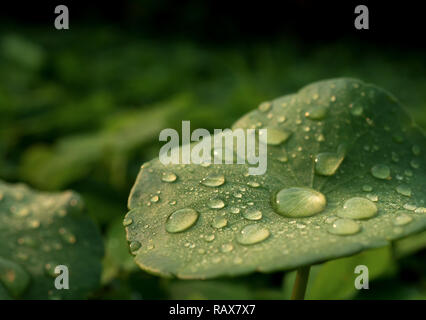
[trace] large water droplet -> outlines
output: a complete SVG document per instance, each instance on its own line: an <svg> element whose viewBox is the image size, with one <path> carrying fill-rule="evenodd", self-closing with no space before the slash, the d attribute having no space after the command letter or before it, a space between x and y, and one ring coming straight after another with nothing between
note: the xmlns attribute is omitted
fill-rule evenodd
<svg viewBox="0 0 426 320"><path fill-rule="evenodd" d="M346 201L343 206L343 209L338 211L337 215L343 218L356 219L367 219L375 216L377 212L377 208L375 204L371 201L367 199L359 197L355 197Z"/></svg>
<svg viewBox="0 0 426 320"><path fill-rule="evenodd" d="M360 231L360 227L358 223L352 220L348 219L337 219L328 230L330 233L338 235L350 235L358 233Z"/></svg>
<svg viewBox="0 0 426 320"><path fill-rule="evenodd" d="M326 199L323 194L310 188L298 187L293 187L280 190L274 196L272 200L273 207L278 214L288 217L298 218L299 217L308 217L323 211L326 205Z"/></svg>
<svg viewBox="0 0 426 320"><path fill-rule="evenodd" d="M371 172L374 177L380 179L389 179L390 177L390 169L387 165L379 164L377 165L376 165L371 168Z"/></svg>
<svg viewBox="0 0 426 320"><path fill-rule="evenodd" d="M255 221L256 220L260 220L262 217L262 212L259 210L255 208L249 208L243 213L243 217L246 219Z"/></svg>
<svg viewBox="0 0 426 320"><path fill-rule="evenodd" d="M209 187L217 187L222 185L225 183L225 179L224 175L220 174L211 174L202 180L201 183L202 184Z"/></svg>
<svg viewBox="0 0 426 320"><path fill-rule="evenodd" d="M264 227L259 224L252 224L244 227L238 235L237 238L237 242L243 245L250 245L258 243L263 241L269 237L270 233L268 229Z"/></svg>
<svg viewBox="0 0 426 320"><path fill-rule="evenodd" d="M163 182L166 182L171 183L175 181L176 181L177 177L176 174L175 174L171 172L165 172L162 174L162 178L161 178Z"/></svg>
<svg viewBox="0 0 426 320"><path fill-rule="evenodd" d="M227 244L223 244L221 247L221 251L224 253L226 253L232 251L234 247L232 244L228 243Z"/></svg>
<svg viewBox="0 0 426 320"><path fill-rule="evenodd" d="M189 208L184 208L173 212L168 218L166 222L166 231L172 233L176 233L184 231L188 229L195 224L199 216L198 212L196 210Z"/></svg>

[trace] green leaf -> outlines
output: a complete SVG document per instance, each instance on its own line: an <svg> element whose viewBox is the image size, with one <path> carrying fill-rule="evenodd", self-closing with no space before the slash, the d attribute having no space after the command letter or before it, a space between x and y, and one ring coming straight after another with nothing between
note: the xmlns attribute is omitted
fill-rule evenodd
<svg viewBox="0 0 426 320"><path fill-rule="evenodd" d="M357 265L364 265L368 267L369 281L388 274L394 270L390 246L366 251L353 256L326 262L320 268L318 273L310 280L309 287L307 291L307 299L314 299L318 300L331 299L348 299L353 297L358 291L354 285L355 278L360 275L353 273Z"/></svg>
<svg viewBox="0 0 426 320"><path fill-rule="evenodd" d="M239 120L233 128L268 128L267 173L259 176L248 176L248 164L186 165L164 165L157 159L143 165L129 198L129 212L125 218L127 237L136 262L142 269L163 276L174 276L187 279L200 279L244 274L256 271L266 272L295 268L355 254L363 250L385 246L395 240L426 229L425 199L426 181L426 140L424 134L411 120L393 96L381 89L354 79L344 78L318 82L303 88L297 94L285 96L263 104ZM177 179L166 179L174 175Z"/></svg>
<svg viewBox="0 0 426 320"><path fill-rule="evenodd" d="M66 192L59 194L36 192L21 184L10 184L0 181L0 283L13 298L32 299L57 299L84 298L99 285L101 262L103 251L102 239L99 232L93 223L82 214L83 204L79 196L72 192ZM57 290L53 284L57 275L54 271L57 265L64 265L68 267L69 273L69 290ZM2 288L0 288L0 296L2 296Z"/></svg>

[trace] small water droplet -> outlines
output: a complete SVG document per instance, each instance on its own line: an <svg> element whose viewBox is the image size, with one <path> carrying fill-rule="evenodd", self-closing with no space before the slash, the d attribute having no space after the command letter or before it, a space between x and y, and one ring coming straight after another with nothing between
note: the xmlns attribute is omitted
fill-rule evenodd
<svg viewBox="0 0 426 320"><path fill-rule="evenodd" d="M254 181L250 181L246 183L248 184L247 185L251 187L256 188L260 186L260 184L258 182Z"/></svg>
<svg viewBox="0 0 426 320"><path fill-rule="evenodd" d="M359 103L354 103L349 105L350 111L352 115L357 116L357 117L362 115L364 111L364 110L363 106Z"/></svg>
<svg viewBox="0 0 426 320"><path fill-rule="evenodd" d="M47 275L51 277L56 278L57 274L55 273L55 269L58 264L54 262L50 262L45 264L44 269Z"/></svg>
<svg viewBox="0 0 426 320"><path fill-rule="evenodd" d="M207 205L212 209L220 209L225 207L225 204L223 200L215 198L216 199L210 199Z"/></svg>
<svg viewBox="0 0 426 320"><path fill-rule="evenodd" d="M416 210L417 207L413 204L411 204L407 203L403 205L403 208L407 210L412 211Z"/></svg>
<svg viewBox="0 0 426 320"><path fill-rule="evenodd" d="M185 231L191 227L195 224L199 216L198 212L196 210L189 208L184 208L173 212L168 218L166 222L166 231L172 233L176 233Z"/></svg>
<svg viewBox="0 0 426 320"><path fill-rule="evenodd" d="M326 116L328 111L328 107L321 105L317 106L314 106L308 109L309 110L305 112L305 117L312 120L323 120Z"/></svg>
<svg viewBox="0 0 426 320"><path fill-rule="evenodd" d="M215 235L213 234L209 234L205 236L204 239L206 242L211 242L215 239Z"/></svg>
<svg viewBox="0 0 426 320"><path fill-rule="evenodd" d="M342 218L357 219L367 219L372 217L377 214L377 208L375 204L371 201L367 199L359 197L355 197L346 201L343 206L343 209L338 211L337 215Z"/></svg>
<svg viewBox="0 0 426 320"><path fill-rule="evenodd" d="M220 229L225 227L226 225L227 227L228 222L226 218L222 216L216 216L212 223L212 227L217 228L215 229Z"/></svg>
<svg viewBox="0 0 426 320"><path fill-rule="evenodd" d="M390 177L390 169L387 165L381 164L377 164L379 165L376 165L371 168L371 172L374 177L380 179L389 179Z"/></svg>
<svg viewBox="0 0 426 320"><path fill-rule="evenodd" d="M369 194L366 195L366 196L369 200L374 202L378 202L379 199L377 195L369 193Z"/></svg>
<svg viewBox="0 0 426 320"><path fill-rule="evenodd" d="M160 198L158 197L160 196L156 195L152 197L151 197L150 201L154 203L158 202Z"/></svg>
<svg viewBox="0 0 426 320"><path fill-rule="evenodd" d="M300 217L306 217L311 216L323 211L326 205L326 197L321 193L309 188L294 187L292 188L286 188L279 191L273 196L272 203L275 211L279 214L287 217L291 217L295 218Z"/></svg>
<svg viewBox="0 0 426 320"><path fill-rule="evenodd" d="M405 225L411 222L413 219L412 217L404 213L402 213L400 214L394 218L393 223L394 225L398 226Z"/></svg>
<svg viewBox="0 0 426 320"><path fill-rule="evenodd" d="M129 245L129 246L131 253L133 253L140 249L141 247L141 243L138 241L131 241Z"/></svg>
<svg viewBox="0 0 426 320"><path fill-rule="evenodd" d="M248 208L243 214L243 216L245 219L254 221L262 219L262 212L259 210L255 208Z"/></svg>
<svg viewBox="0 0 426 320"><path fill-rule="evenodd" d="M360 230L360 225L356 222L352 220L348 219L337 219L337 220L333 222L332 226L328 229L328 232L333 234L340 235L352 235L358 233Z"/></svg>
<svg viewBox="0 0 426 320"><path fill-rule="evenodd" d="M271 106L272 106L271 102L264 102L262 103L258 106L258 109L263 112L268 112L266 111L270 110Z"/></svg>
<svg viewBox="0 0 426 320"><path fill-rule="evenodd" d="M320 175L329 176L334 175L337 170L344 159L343 156L335 153L328 152L324 152L317 155L315 159L315 172Z"/></svg>
<svg viewBox="0 0 426 320"><path fill-rule="evenodd" d="M228 243L227 244L223 244L221 247L221 251L224 253L226 253L232 251L234 247L232 244Z"/></svg>
<svg viewBox="0 0 426 320"><path fill-rule="evenodd" d="M62 227L62 228L59 229L59 233L64 241L70 244L72 244L76 243L77 240L75 236L72 232L67 229Z"/></svg>
<svg viewBox="0 0 426 320"><path fill-rule="evenodd" d="M133 219L129 217L125 217L123 221L123 226L126 226L124 227L131 225L133 223Z"/></svg>
<svg viewBox="0 0 426 320"><path fill-rule="evenodd" d="M252 224L245 226L238 235L237 238L237 242L243 245L250 245L259 243L267 239L270 235L270 231L266 228L262 226L259 224Z"/></svg>
<svg viewBox="0 0 426 320"><path fill-rule="evenodd" d="M238 214L240 211L241 210L237 207L233 207L230 209L231 213L236 214Z"/></svg>
<svg viewBox="0 0 426 320"><path fill-rule="evenodd" d="M363 185L362 190L365 192L370 192L374 189L369 185Z"/></svg>
<svg viewBox="0 0 426 320"><path fill-rule="evenodd" d="M271 127L265 129L267 129L267 144L270 145L279 145L283 143L288 140L288 139L291 135L292 134L288 131Z"/></svg>
<svg viewBox="0 0 426 320"><path fill-rule="evenodd" d="M400 185L396 187L396 191L400 194L408 197L411 197L411 189L408 185L404 184Z"/></svg>
<svg viewBox="0 0 426 320"><path fill-rule="evenodd" d="M172 182L176 181L177 177L176 174L175 174L171 172L164 172L162 175L161 181L162 180L164 182L172 183Z"/></svg>
<svg viewBox="0 0 426 320"><path fill-rule="evenodd" d="M211 174L202 180L201 183L202 184L209 187L218 187L224 184L225 183L225 179L224 175L220 174Z"/></svg>

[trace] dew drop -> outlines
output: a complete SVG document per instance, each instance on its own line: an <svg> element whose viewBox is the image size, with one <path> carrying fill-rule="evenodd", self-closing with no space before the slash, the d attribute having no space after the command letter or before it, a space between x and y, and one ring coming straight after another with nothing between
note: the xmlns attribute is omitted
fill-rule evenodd
<svg viewBox="0 0 426 320"><path fill-rule="evenodd" d="M272 106L271 102L264 102L262 103L258 106L258 109L263 112L268 112L266 111L270 110L271 106Z"/></svg>
<svg viewBox="0 0 426 320"><path fill-rule="evenodd" d="M141 243L138 241L131 241L129 245L129 246L131 253L133 253L140 249L141 247Z"/></svg>
<svg viewBox="0 0 426 320"><path fill-rule="evenodd" d="M393 223L394 225L398 226L405 225L411 222L413 219L412 217L404 213L402 213L400 214L394 218Z"/></svg>
<svg viewBox="0 0 426 320"><path fill-rule="evenodd" d="M166 222L166 226L165 227L167 232L174 233L182 232L188 229L194 225L198 219L199 215L197 211L193 209L189 208L184 208L173 212L168 218Z"/></svg>
<svg viewBox="0 0 426 320"><path fill-rule="evenodd" d="M152 197L151 197L150 201L154 203L158 202L160 198L158 197L160 196L156 195Z"/></svg>
<svg viewBox="0 0 426 320"><path fill-rule="evenodd" d="M373 194L367 194L366 196L370 201L377 202L379 199L377 195Z"/></svg>
<svg viewBox="0 0 426 320"><path fill-rule="evenodd" d="M223 200L219 199L210 199L207 205L212 209L221 209L225 207L225 204Z"/></svg>
<svg viewBox="0 0 426 320"><path fill-rule="evenodd" d="M75 236L72 232L67 229L63 228L60 228L59 231L59 233L64 241L70 244L72 244L76 243L77 240Z"/></svg>
<svg viewBox="0 0 426 320"><path fill-rule="evenodd" d="M337 219L328 230L328 232L333 234L340 235L352 235L358 233L360 230L360 225L356 222L352 220L348 219Z"/></svg>
<svg viewBox="0 0 426 320"><path fill-rule="evenodd" d="M248 208L243 214L243 216L245 219L254 221L262 219L262 213L260 210L253 208Z"/></svg>
<svg viewBox="0 0 426 320"><path fill-rule="evenodd" d="M326 205L326 199L323 194L310 188L298 187L294 187L292 188L286 188L279 191L273 196L272 203L275 211L279 214L287 217L291 217L295 218L300 217L306 217L314 215L323 211Z"/></svg>
<svg viewBox="0 0 426 320"><path fill-rule="evenodd" d="M371 168L371 172L374 177L380 179L389 179L390 177L390 169L387 165L379 164L377 165L376 165Z"/></svg>
<svg viewBox="0 0 426 320"><path fill-rule="evenodd" d="M211 242L215 239L215 235L213 234L209 234L205 236L204 235L204 240L207 242Z"/></svg>
<svg viewBox="0 0 426 320"><path fill-rule="evenodd" d="M216 216L212 223L212 227L217 228L215 229L220 229L225 227L226 225L227 227L228 222L226 218L222 216Z"/></svg>
<svg viewBox="0 0 426 320"><path fill-rule="evenodd" d="M246 226L245 226L238 235L237 238L237 242L243 245L250 245L262 242L270 236L270 232L268 229L264 227L259 224L251 224Z"/></svg>
<svg viewBox="0 0 426 320"><path fill-rule="evenodd" d="M315 106L311 107L308 111L305 112L305 117L306 117L312 120L323 120L326 116L328 111L328 107L320 105L321 106Z"/></svg>
<svg viewBox="0 0 426 320"><path fill-rule="evenodd" d="M126 226L124 227L131 225L133 223L133 219L129 217L125 217L123 221L123 226Z"/></svg>
<svg viewBox="0 0 426 320"><path fill-rule="evenodd" d="M351 114L358 117L362 115L364 110L362 105L358 103L353 103L355 104L350 104L349 106Z"/></svg>
<svg viewBox="0 0 426 320"><path fill-rule="evenodd" d="M419 207L415 209L414 212L417 213L426 213L426 207Z"/></svg>
<svg viewBox="0 0 426 320"><path fill-rule="evenodd" d="M47 263L46 263L44 267L45 271L46 274L51 277L55 278L58 275L55 273L55 269L57 265L57 263L51 262Z"/></svg>
<svg viewBox="0 0 426 320"><path fill-rule="evenodd" d="M329 176L334 175L337 170L342 162L344 158L342 156L335 153L328 152L324 152L317 155L315 159L315 172L320 175Z"/></svg>
<svg viewBox="0 0 426 320"><path fill-rule="evenodd" d="M369 185L363 185L362 190L365 192L370 192L374 189Z"/></svg>
<svg viewBox="0 0 426 320"><path fill-rule="evenodd" d="M177 177L176 174L175 174L171 172L164 172L162 175L161 181L162 180L164 182L172 183L172 182L176 181Z"/></svg>
<svg viewBox="0 0 426 320"><path fill-rule="evenodd" d="M221 251L224 253L226 253L231 251L235 248L234 247L232 244L228 243L227 244L223 244L221 247Z"/></svg>
<svg viewBox="0 0 426 320"><path fill-rule="evenodd" d="M403 184L401 185L400 185L396 187L396 191L400 194L408 197L411 197L411 188L407 185Z"/></svg>
<svg viewBox="0 0 426 320"><path fill-rule="evenodd" d="M359 197L355 197L346 201L343 206L343 209L338 211L337 215L342 218L357 219L367 219L372 217L377 214L377 208L375 204L371 201L367 199Z"/></svg>
<svg viewBox="0 0 426 320"><path fill-rule="evenodd" d="M270 145L279 145L287 141L291 134L289 131L287 131L270 127L267 128L267 144Z"/></svg>
<svg viewBox="0 0 426 320"><path fill-rule="evenodd" d="M248 184L247 185L253 188L256 188L260 186L260 184L258 182L254 181L250 181L246 183Z"/></svg>
<svg viewBox="0 0 426 320"><path fill-rule="evenodd" d="M224 175L220 174L211 174L202 180L201 183L202 184L209 187L218 187L224 184L225 183L225 179Z"/></svg>

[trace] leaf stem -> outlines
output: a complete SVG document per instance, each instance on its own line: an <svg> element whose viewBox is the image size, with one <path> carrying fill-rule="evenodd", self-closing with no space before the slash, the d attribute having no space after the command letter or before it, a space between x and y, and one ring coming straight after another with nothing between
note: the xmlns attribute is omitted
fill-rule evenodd
<svg viewBox="0 0 426 320"><path fill-rule="evenodd" d="M296 278L294 284L292 293L291 300L304 300L305 293L308 281L310 269L310 266L305 266L298 269L297 270Z"/></svg>

